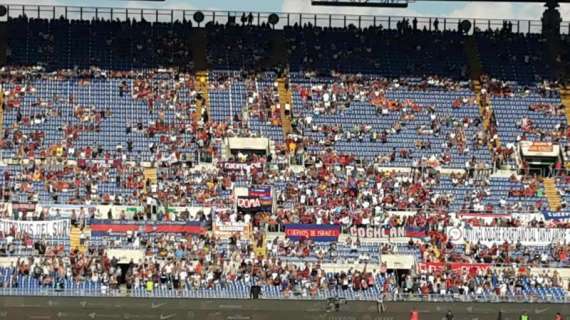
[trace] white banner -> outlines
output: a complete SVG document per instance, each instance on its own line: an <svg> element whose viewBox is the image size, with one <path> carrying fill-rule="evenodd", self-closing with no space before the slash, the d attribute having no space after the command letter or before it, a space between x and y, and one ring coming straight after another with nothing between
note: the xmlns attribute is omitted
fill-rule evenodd
<svg viewBox="0 0 570 320"><path fill-rule="evenodd" d="M212 208L210 207L170 207L169 205L168 210L171 215L171 220L175 217L179 217L181 214L186 212L188 215L188 220L194 220L198 219L198 213L201 212L206 216L210 216Z"/></svg>
<svg viewBox="0 0 570 320"><path fill-rule="evenodd" d="M0 217L12 217L12 207L11 203L7 202L1 202L0 205Z"/></svg>
<svg viewBox="0 0 570 320"><path fill-rule="evenodd" d="M143 211L143 206L134 206L112 205L96 205L95 219L119 219L123 216L129 220L133 219L134 214Z"/></svg>
<svg viewBox="0 0 570 320"><path fill-rule="evenodd" d="M448 227L446 231L448 237L451 242L455 244L463 244L467 241L474 243L480 242L486 245L501 244L506 241L511 244L515 244L519 242L523 245L528 246L540 246L549 245L555 243L570 243L570 229L540 228L521 228L487 227L474 227L470 228L460 227Z"/></svg>
<svg viewBox="0 0 570 320"><path fill-rule="evenodd" d="M14 233L18 236L26 234L33 237L67 237L70 233L71 225L70 220L64 219L66 220L37 221L29 221L7 220L0 220L0 231L6 235Z"/></svg>
<svg viewBox="0 0 570 320"><path fill-rule="evenodd" d="M501 218L505 219L510 218L515 218L519 221L523 223L529 222L533 220L539 221L543 220L544 217L542 213L522 213L516 212L512 213L508 212L500 213L502 212L494 213L470 212L461 212L457 213L457 217L463 220L476 219L481 219L487 223L491 223L494 219Z"/></svg>
<svg viewBox="0 0 570 320"><path fill-rule="evenodd" d="M240 171L242 170L247 171L252 169L253 168L260 170L264 167L263 166L262 164L257 162L249 164L247 163L231 162L227 162L223 164L223 168L226 170L231 171Z"/></svg>
<svg viewBox="0 0 570 320"><path fill-rule="evenodd" d="M76 218L80 218L80 213L83 211L85 218L89 218L92 212L94 212L97 210L97 206L93 205L74 205L54 204L46 205L38 204L36 207L36 213L38 217L41 212L52 218L71 218L75 211Z"/></svg>
<svg viewBox="0 0 570 320"><path fill-rule="evenodd" d="M133 206L111 205L96 205L95 219L120 219L124 215L126 219L131 220L135 213L142 212L144 208L141 206ZM189 217L190 221L198 217L198 212L202 211L206 216L210 215L212 209L209 207L170 207L169 205L168 210L172 216L178 216L184 212L188 212ZM164 214L164 207L159 208Z"/></svg>
<svg viewBox="0 0 570 320"><path fill-rule="evenodd" d="M226 239L230 238L233 234L239 233L242 239L251 239L252 233L252 229L251 224L240 222L230 222L224 223L218 222L213 224L213 232L215 236L221 238Z"/></svg>
<svg viewBox="0 0 570 320"><path fill-rule="evenodd" d="M534 157L558 157L560 150L560 146L551 142L524 141L521 141L520 144L522 151L523 156Z"/></svg>

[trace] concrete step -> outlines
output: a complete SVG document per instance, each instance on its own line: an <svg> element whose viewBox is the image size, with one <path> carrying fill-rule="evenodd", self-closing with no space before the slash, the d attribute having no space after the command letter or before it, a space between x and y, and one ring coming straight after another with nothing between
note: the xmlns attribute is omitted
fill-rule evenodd
<svg viewBox="0 0 570 320"><path fill-rule="evenodd" d="M72 250L78 249L79 251L83 253L87 251L87 247L86 243L82 244L81 243L81 235L83 231L86 235L86 239L92 238L91 237L90 227L86 227L82 230L76 227L72 227L70 234L70 246Z"/></svg>
<svg viewBox="0 0 570 320"><path fill-rule="evenodd" d="M546 178L545 180L544 178L545 197L546 197L551 211L559 211L561 206L561 198L559 192L557 188L555 179L551 178Z"/></svg>
<svg viewBox="0 0 570 320"><path fill-rule="evenodd" d="M278 84L278 92L281 116L281 124L285 138L292 132L291 119L291 114L287 115L285 111L285 106L288 105L290 106L290 112L292 109L292 95L289 89L288 91L286 85L288 81L287 77L282 77L277 80Z"/></svg>
<svg viewBox="0 0 570 320"><path fill-rule="evenodd" d="M211 117L209 105L209 75L207 70L205 71L200 71L196 73L196 89L200 94L203 98L203 100L196 103L196 110L193 121L198 122L202 117L203 111L206 110Z"/></svg>

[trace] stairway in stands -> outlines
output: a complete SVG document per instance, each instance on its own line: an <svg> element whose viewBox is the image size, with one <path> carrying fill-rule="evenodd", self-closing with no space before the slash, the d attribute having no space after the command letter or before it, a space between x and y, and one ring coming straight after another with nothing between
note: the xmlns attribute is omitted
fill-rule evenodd
<svg viewBox="0 0 570 320"><path fill-rule="evenodd" d="M150 180L151 185L156 185L157 183L157 169L154 167L143 168L143 172L145 184L145 193L146 191L146 181Z"/></svg>
<svg viewBox="0 0 570 320"><path fill-rule="evenodd" d="M82 231L79 227L72 227L70 235L70 244L71 250L73 250L77 249L84 254L87 250L87 246L85 242L82 246L80 239ZM90 228L88 227L84 227L83 232L87 235L87 239L91 238L90 233Z"/></svg>
<svg viewBox="0 0 570 320"><path fill-rule="evenodd" d="M208 115L208 121L211 115L209 107L209 80L208 71L199 71L196 75L196 89L202 98L197 101L196 108L196 112L194 117L194 121L198 122L202 119L204 111L206 111Z"/></svg>
<svg viewBox="0 0 570 320"><path fill-rule="evenodd" d="M2 87L0 85L0 135L3 136L3 124L4 116L3 112L4 110L3 106L4 102L4 92Z"/></svg>
<svg viewBox="0 0 570 320"><path fill-rule="evenodd" d="M6 34L6 28L7 23L3 22L0 22L0 67L6 66L6 59L7 43L8 43ZM4 117L3 112L4 94L3 89L0 85L0 136L3 136L3 123Z"/></svg>
<svg viewBox="0 0 570 320"><path fill-rule="evenodd" d="M267 254L267 253L266 239L265 235L262 235L262 240L258 243L262 245L258 247L256 243L254 251L256 256L257 257L265 258Z"/></svg>
<svg viewBox="0 0 570 320"><path fill-rule="evenodd" d="M565 107L565 112L567 123L570 124L570 84L565 84L567 85L562 84L560 88L560 94L561 102ZM566 161L565 165L566 169L570 169L570 163Z"/></svg>
<svg viewBox="0 0 570 320"><path fill-rule="evenodd" d="M565 106L565 111L567 122L568 123L570 123L570 85L566 85L561 87L560 91L561 99L562 104Z"/></svg>
<svg viewBox="0 0 570 320"><path fill-rule="evenodd" d="M466 55L468 63L469 68L469 75L471 80L480 80L482 73L482 66L479 52L475 37L473 36L466 36L464 43L464 51Z"/></svg>
<svg viewBox="0 0 570 320"><path fill-rule="evenodd" d="M480 80L482 72L482 67L479 53L476 41L474 36L466 36L464 43L464 51L466 55L468 63L469 76L472 82L472 89L476 95L478 103L483 124L485 128L489 128L490 122L490 116L485 114L484 111L486 103L485 101L481 101L481 85Z"/></svg>
<svg viewBox="0 0 570 320"><path fill-rule="evenodd" d="M477 105L479 106L480 116L482 120L483 126L486 130L486 131L492 135L493 130L492 129L493 123L492 125L493 117L493 108L490 99L484 98L482 97L481 92L482 87L479 80L472 80L472 90L475 92L476 96ZM497 136L496 146L499 147L501 146L500 138ZM493 147L491 143L488 143L488 147L491 152L493 152Z"/></svg>
<svg viewBox="0 0 570 320"><path fill-rule="evenodd" d="M565 49L561 45L561 41L560 36L554 36L554 37L546 35L544 39L545 40L544 44L547 49L543 51L544 59L551 69L551 75L553 79L564 79L564 66L558 58L562 56Z"/></svg>
<svg viewBox="0 0 570 320"><path fill-rule="evenodd" d="M208 40L207 31L203 28L195 28L192 33L190 37L190 46L194 68L194 70L208 70L208 65L207 56Z"/></svg>
<svg viewBox="0 0 570 320"><path fill-rule="evenodd" d="M288 79L285 75L278 78L278 91L280 108L281 116L281 122L285 139L292 131L291 119L292 103L292 95L288 83ZM286 110L285 106L288 105L289 112L288 114L284 111Z"/></svg>
<svg viewBox="0 0 570 320"><path fill-rule="evenodd" d="M199 122L202 117L204 109L210 117L209 102L209 97L208 90L209 86L208 77L208 40L207 31L203 28L196 28L192 33L190 39L192 56L194 68L196 71L196 89L202 97L202 100L198 101L197 100L196 111L193 118L194 122Z"/></svg>
<svg viewBox="0 0 570 320"><path fill-rule="evenodd" d="M269 56L264 60L262 60L262 67L267 69L274 68L284 69L288 65L289 55L289 48L286 37L283 30L274 30L271 37L270 41L271 45L271 52Z"/></svg>
<svg viewBox="0 0 570 320"><path fill-rule="evenodd" d="M484 129L485 128L489 128L490 122L489 116L484 113L485 105L487 105L487 102L481 100L481 85L479 80L473 80L472 85L472 89L474 92L476 96L476 100L479 107L480 115L483 122Z"/></svg>
<svg viewBox="0 0 570 320"><path fill-rule="evenodd" d="M481 90L482 88L480 80L483 73L480 55L475 37L472 35L465 37L464 50L468 63L469 76L472 82L472 89L476 96L476 100L479 107L480 114L484 128L489 132L491 132L492 121L493 117L493 108L489 99L483 99L481 95ZM491 152L493 152L493 147L490 143L488 146ZM500 140L497 138L497 146L500 146Z"/></svg>
<svg viewBox="0 0 570 320"><path fill-rule="evenodd" d="M5 22L0 22L0 67L2 67L6 65L7 59L7 54L6 56L7 50L7 46L8 42L7 35L7 23Z"/></svg>
<svg viewBox="0 0 570 320"><path fill-rule="evenodd" d="M561 207L561 199L560 195L556 186L556 183L554 178L545 178L544 180L545 194L548 201L549 207L551 211L559 211Z"/></svg>

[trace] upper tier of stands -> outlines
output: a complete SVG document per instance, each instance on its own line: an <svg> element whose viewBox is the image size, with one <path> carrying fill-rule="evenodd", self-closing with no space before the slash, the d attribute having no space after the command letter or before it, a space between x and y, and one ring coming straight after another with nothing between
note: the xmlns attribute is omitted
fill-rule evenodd
<svg viewBox="0 0 570 320"><path fill-rule="evenodd" d="M467 60L464 53L465 35L456 31L456 25L449 25L445 28L423 28L408 21L390 24L391 30L381 23L361 29L353 26L345 29L314 26L309 20L302 25L294 24L275 30L266 25L227 25L207 23L205 29L193 27L192 21L168 23L153 23L133 19L127 22L100 20L53 20L22 17L10 17L6 25L9 48L8 63L12 65L44 65L49 71L73 67L84 69L94 65L108 70L127 70L173 66L188 69L194 66L193 48L199 46L196 34L204 32L213 45L207 46L207 60L211 69L255 69L272 64L271 54L284 54L291 70L318 70L327 73L331 70L347 73L365 73L378 74L390 78L436 75L459 79L468 77ZM516 81L522 84L532 84L542 79L552 79L567 53L563 50L557 55L551 56L548 45L539 35L522 33L514 34L504 26L490 25L476 28L475 36L484 73L499 79ZM568 38L563 36L560 40L560 48L567 47Z"/></svg>

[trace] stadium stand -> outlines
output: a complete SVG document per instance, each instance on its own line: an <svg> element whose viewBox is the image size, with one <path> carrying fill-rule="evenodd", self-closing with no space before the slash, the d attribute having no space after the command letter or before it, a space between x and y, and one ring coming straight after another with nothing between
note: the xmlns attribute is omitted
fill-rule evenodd
<svg viewBox="0 0 570 320"><path fill-rule="evenodd" d="M15 259L0 268L0 287L30 295L53 291L105 295L125 289L133 296L248 298L251 285L261 285L264 298L339 298L373 300L383 297L456 297L485 301L513 300L567 302L570 285L570 238L568 198L568 90L554 75L552 56L545 53L542 35L514 33L507 23L497 30L477 30L472 34L406 20L397 22L396 29L377 26L322 27L310 23L274 28L244 15L240 23L195 25L190 21L157 22L121 20L10 17L6 23L9 51L6 64L0 69L2 138L0 255Z"/></svg>

